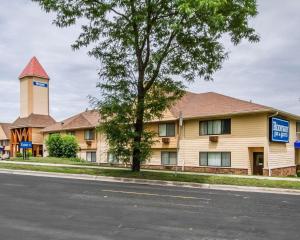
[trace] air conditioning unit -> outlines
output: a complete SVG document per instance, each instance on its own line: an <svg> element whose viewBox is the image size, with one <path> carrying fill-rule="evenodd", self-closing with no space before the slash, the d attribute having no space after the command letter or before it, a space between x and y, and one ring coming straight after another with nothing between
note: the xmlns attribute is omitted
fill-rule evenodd
<svg viewBox="0 0 300 240"><path fill-rule="evenodd" d="M215 142L213 143L218 142L218 136L209 136L209 141L211 142Z"/></svg>
<svg viewBox="0 0 300 240"><path fill-rule="evenodd" d="M170 138L162 138L162 143L167 144L171 143L170 142Z"/></svg>

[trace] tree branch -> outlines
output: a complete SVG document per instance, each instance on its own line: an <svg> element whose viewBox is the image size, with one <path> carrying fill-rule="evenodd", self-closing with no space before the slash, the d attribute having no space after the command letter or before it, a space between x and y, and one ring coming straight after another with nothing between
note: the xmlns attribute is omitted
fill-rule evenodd
<svg viewBox="0 0 300 240"><path fill-rule="evenodd" d="M175 37L177 33L177 32L175 29L171 34L169 38L168 42L164 48L164 50L161 57L158 62L157 66L153 74L153 75L149 81L146 85L145 87L145 91L148 91L153 84L155 80L159 74L161 66L163 61L167 55L169 51L170 45L171 47L172 42Z"/></svg>

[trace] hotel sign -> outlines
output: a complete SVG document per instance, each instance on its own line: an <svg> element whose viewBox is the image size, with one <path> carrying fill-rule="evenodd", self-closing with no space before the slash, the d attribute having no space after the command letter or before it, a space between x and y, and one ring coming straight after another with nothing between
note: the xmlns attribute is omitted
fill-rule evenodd
<svg viewBox="0 0 300 240"><path fill-rule="evenodd" d="M289 142L289 130L290 126L289 121L278 118L272 117L274 118L270 118L270 141L274 142L287 143Z"/></svg>
<svg viewBox="0 0 300 240"><path fill-rule="evenodd" d="M33 81L33 85L38 87L42 87L47 88L48 86L48 84L46 83L35 81Z"/></svg>
<svg viewBox="0 0 300 240"><path fill-rule="evenodd" d="M31 149L32 147L32 142L27 141L24 141L20 142L20 148L23 149Z"/></svg>

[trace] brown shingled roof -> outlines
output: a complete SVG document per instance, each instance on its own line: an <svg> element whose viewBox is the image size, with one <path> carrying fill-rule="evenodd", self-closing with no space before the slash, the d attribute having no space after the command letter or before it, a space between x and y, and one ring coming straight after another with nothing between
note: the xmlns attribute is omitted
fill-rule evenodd
<svg viewBox="0 0 300 240"><path fill-rule="evenodd" d="M248 113L266 111L270 111L272 108L250 102L234 98L220 94L212 92L203 93L197 94L198 93L187 92L170 110L174 116L178 119L180 110L185 118L204 117L222 115L238 114L243 113Z"/></svg>
<svg viewBox="0 0 300 240"><path fill-rule="evenodd" d="M57 132L61 131L79 129L92 128L96 127L99 123L100 119L100 116L98 112L93 110L89 110L76 115L69 118L60 122L47 127L42 131L45 132Z"/></svg>
<svg viewBox="0 0 300 240"><path fill-rule="evenodd" d="M0 128L1 126L6 137L6 139L1 139L4 140L10 139L11 133L10 134L10 129L12 125L13 124L7 123L0 123Z"/></svg>
<svg viewBox="0 0 300 240"><path fill-rule="evenodd" d="M37 127L44 128L48 126L52 125L57 122L51 117L52 116L46 115L30 114L28 117L24 118L20 118L20 117L12 123L12 128L33 127Z"/></svg>

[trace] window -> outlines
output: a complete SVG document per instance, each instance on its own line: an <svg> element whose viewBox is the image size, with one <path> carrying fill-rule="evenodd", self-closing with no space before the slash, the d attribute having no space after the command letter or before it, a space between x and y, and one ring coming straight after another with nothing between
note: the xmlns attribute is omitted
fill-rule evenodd
<svg viewBox="0 0 300 240"><path fill-rule="evenodd" d="M296 132L299 133L300 133L300 122L297 122L296 125Z"/></svg>
<svg viewBox="0 0 300 240"><path fill-rule="evenodd" d="M67 131L66 134L69 135L75 136L75 131Z"/></svg>
<svg viewBox="0 0 300 240"><path fill-rule="evenodd" d="M164 165L176 165L177 161L177 152L161 152L161 164Z"/></svg>
<svg viewBox="0 0 300 240"><path fill-rule="evenodd" d="M91 130L85 130L84 134L85 140L94 140L95 138L95 133L94 129L89 129Z"/></svg>
<svg viewBox="0 0 300 240"><path fill-rule="evenodd" d="M175 135L175 123L162 123L164 124L159 124L159 136L162 137L174 137Z"/></svg>
<svg viewBox="0 0 300 240"><path fill-rule="evenodd" d="M112 164L116 164L120 162L119 161L115 154L111 153L108 153L108 163Z"/></svg>
<svg viewBox="0 0 300 240"><path fill-rule="evenodd" d="M226 119L222 120L218 120L204 121L200 121L200 135L215 135L226 134L230 134L231 132L231 119Z"/></svg>
<svg viewBox="0 0 300 240"><path fill-rule="evenodd" d="M86 160L90 162L96 162L96 152L87 152L86 155Z"/></svg>
<svg viewBox="0 0 300 240"><path fill-rule="evenodd" d="M207 166L224 167L231 167L231 153L229 152L200 152L199 157L199 165L202 166Z"/></svg>

